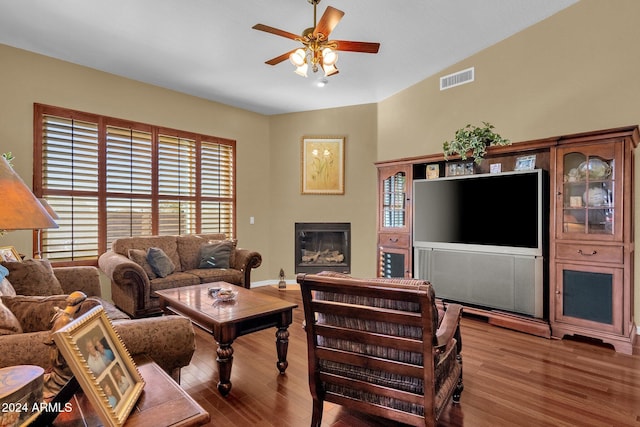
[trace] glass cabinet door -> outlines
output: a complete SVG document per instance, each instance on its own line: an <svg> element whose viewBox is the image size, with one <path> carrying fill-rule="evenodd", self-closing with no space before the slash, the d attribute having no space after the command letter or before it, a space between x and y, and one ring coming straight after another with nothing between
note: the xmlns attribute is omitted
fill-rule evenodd
<svg viewBox="0 0 640 427"><path fill-rule="evenodd" d="M384 179L382 185L382 227L387 228L404 228L407 224L406 205L407 191L406 172L399 172Z"/></svg>
<svg viewBox="0 0 640 427"><path fill-rule="evenodd" d="M610 150L595 150L591 152L585 150L561 151L559 161L561 162L562 178L562 188L559 193L560 211L558 217L560 235L568 235L572 238L599 238L610 240L621 234L619 192L616 187L619 174L616 170L615 151L612 146Z"/></svg>

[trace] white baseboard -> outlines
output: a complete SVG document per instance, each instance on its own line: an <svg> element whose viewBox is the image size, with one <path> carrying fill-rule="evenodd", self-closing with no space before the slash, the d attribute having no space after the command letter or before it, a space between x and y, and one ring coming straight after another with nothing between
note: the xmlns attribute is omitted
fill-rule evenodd
<svg viewBox="0 0 640 427"><path fill-rule="evenodd" d="M273 285L278 285L279 281L280 280L263 280L265 281L252 282L251 284L251 288ZM298 283L294 280L285 280L286 284L289 285L297 284Z"/></svg>

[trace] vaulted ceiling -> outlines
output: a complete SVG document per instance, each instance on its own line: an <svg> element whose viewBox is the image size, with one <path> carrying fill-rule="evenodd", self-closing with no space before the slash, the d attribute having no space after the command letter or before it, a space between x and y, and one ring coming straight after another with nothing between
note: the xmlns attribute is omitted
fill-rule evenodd
<svg viewBox="0 0 640 427"><path fill-rule="evenodd" d="M267 115L378 102L544 19L577 2L572 0L322 0L318 6L318 20L328 5L346 12L331 35L331 39L380 42L379 54L340 52L338 62L339 74L328 78L329 83L321 88L315 85L322 72L303 78L293 73L293 65L287 61L275 66L265 65L265 61L298 47L296 41L251 29L253 25L260 23L296 34L313 25L313 6L306 0L73 0L0 0L0 43L192 95Z"/></svg>

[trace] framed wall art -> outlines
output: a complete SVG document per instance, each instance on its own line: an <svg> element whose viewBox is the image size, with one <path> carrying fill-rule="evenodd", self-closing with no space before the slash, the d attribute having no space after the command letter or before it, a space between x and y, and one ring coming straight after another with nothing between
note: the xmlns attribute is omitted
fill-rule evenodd
<svg viewBox="0 0 640 427"><path fill-rule="evenodd" d="M103 307L99 305L88 312L57 331L53 335L55 343L88 399L106 426L118 427L123 425L142 392L145 383L126 348L109 320Z"/></svg>
<svg viewBox="0 0 640 427"><path fill-rule="evenodd" d="M11 246L7 246L3 247L0 247L0 262L22 262L21 258L15 247Z"/></svg>
<svg viewBox="0 0 640 427"><path fill-rule="evenodd" d="M345 173L345 137L303 137L301 149L301 194L343 195L345 191L344 175Z"/></svg>

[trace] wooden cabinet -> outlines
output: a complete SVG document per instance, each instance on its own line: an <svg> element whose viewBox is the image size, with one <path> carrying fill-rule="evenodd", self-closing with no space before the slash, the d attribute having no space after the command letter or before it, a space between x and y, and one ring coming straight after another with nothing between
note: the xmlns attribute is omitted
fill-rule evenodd
<svg viewBox="0 0 640 427"><path fill-rule="evenodd" d="M566 335L586 336L613 345L617 351L631 354L636 331L633 319L633 193L633 151L638 141L638 128L628 128L614 131L580 135L559 140L557 145L551 148L551 158L553 162L552 207L550 230L550 302L549 317L552 336L560 338Z"/></svg>
<svg viewBox="0 0 640 427"><path fill-rule="evenodd" d="M545 194L549 215L544 218L544 293L546 302L543 318L534 317L483 307L481 303L468 305L464 311L485 316L492 323L542 336L562 338L566 335L586 336L613 345L617 351L631 353L636 335L636 327L633 320L634 302L634 247L633 152L640 138L637 125L621 128L514 143L510 146L489 147L484 160L475 167L475 173L489 173L493 164L500 164L502 172L513 171L519 157L535 155L535 167L547 171L550 179L549 194ZM415 263L412 238L412 181L427 178L427 171L438 171L429 177L445 177L444 171L452 164L440 154L378 162L378 275L382 277L412 277Z"/></svg>
<svg viewBox="0 0 640 427"><path fill-rule="evenodd" d="M411 192L412 170L410 165L384 166L378 169L378 260L377 273L379 277L411 277Z"/></svg>

